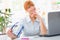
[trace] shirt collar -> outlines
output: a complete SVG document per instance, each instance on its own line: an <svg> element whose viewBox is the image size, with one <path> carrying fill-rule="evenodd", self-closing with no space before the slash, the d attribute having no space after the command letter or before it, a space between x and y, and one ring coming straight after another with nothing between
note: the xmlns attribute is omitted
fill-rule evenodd
<svg viewBox="0 0 60 40"><path fill-rule="evenodd" d="M31 20L29 16L27 18L27 22L31 22ZM39 22L38 18L36 18L35 22Z"/></svg>

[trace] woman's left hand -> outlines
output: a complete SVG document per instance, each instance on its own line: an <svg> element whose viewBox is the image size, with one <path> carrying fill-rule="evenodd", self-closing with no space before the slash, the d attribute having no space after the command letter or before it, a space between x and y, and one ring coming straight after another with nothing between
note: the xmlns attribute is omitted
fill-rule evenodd
<svg viewBox="0 0 60 40"><path fill-rule="evenodd" d="M38 19L38 20L42 21L42 17L40 15L36 14L36 16Z"/></svg>

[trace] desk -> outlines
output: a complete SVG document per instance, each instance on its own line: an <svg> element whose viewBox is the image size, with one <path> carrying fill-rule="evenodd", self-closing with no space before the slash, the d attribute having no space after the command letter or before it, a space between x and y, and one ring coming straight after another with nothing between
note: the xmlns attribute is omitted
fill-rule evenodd
<svg viewBox="0 0 60 40"><path fill-rule="evenodd" d="M53 37L29 37L30 40L60 40L60 36L55 36ZM0 40L12 40L6 35L0 35ZM14 39L16 40L20 40L20 38L16 38L18 39Z"/></svg>

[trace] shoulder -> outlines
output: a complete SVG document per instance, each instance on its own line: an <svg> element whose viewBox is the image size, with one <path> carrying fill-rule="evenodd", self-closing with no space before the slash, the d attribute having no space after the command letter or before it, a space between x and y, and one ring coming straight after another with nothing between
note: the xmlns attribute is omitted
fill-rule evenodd
<svg viewBox="0 0 60 40"><path fill-rule="evenodd" d="M27 17L25 17L21 19L20 18L19 23L24 23L25 22Z"/></svg>
<svg viewBox="0 0 60 40"><path fill-rule="evenodd" d="M28 16L27 16L22 19L20 20L23 22L29 21L28 20Z"/></svg>

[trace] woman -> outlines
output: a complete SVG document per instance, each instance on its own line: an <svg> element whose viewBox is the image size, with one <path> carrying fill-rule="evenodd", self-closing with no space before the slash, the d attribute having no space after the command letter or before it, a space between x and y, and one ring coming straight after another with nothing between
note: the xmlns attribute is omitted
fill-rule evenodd
<svg viewBox="0 0 60 40"><path fill-rule="evenodd" d="M22 26L21 25L19 29L20 29L23 25L24 29L23 27L24 35L28 36L41 35L39 34L44 35L48 34L47 33L47 31L42 19L40 15L37 14L35 6L32 1L26 1L24 5L24 9L29 13L28 17L26 17L23 21L22 23L21 21L22 25ZM17 34L12 33L12 32L11 28L7 33L9 37L14 38L18 37L15 35ZM18 30L18 31L19 31L19 30Z"/></svg>

